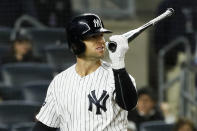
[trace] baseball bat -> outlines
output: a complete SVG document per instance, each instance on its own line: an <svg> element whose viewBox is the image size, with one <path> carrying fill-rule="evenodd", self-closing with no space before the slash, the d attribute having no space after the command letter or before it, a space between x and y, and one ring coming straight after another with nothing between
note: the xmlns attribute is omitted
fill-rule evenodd
<svg viewBox="0 0 197 131"><path fill-rule="evenodd" d="M153 26L160 21L168 17L173 15L174 13L174 9L170 8L169 7L166 11L157 17L153 19L141 26L133 30L131 30L121 35L127 38L128 42L130 42L134 39L145 30L150 27ZM108 48L111 52L115 52L116 51L117 43L113 41L110 41L108 44Z"/></svg>

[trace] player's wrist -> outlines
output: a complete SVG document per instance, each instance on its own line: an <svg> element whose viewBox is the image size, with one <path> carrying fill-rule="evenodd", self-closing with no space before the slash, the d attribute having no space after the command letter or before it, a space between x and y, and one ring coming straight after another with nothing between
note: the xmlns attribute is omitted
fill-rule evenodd
<svg viewBox="0 0 197 131"><path fill-rule="evenodd" d="M115 69L120 69L125 68L125 65L124 58L117 58L113 60L112 61L112 68Z"/></svg>

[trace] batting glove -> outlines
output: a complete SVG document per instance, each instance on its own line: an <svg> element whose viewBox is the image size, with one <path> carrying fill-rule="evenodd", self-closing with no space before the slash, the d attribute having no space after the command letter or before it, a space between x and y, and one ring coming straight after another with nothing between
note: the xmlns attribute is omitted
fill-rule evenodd
<svg viewBox="0 0 197 131"><path fill-rule="evenodd" d="M112 64L112 68L114 69L118 69L125 68L125 61L124 63L125 54L128 50L129 49L128 42L128 41L124 36L120 35L114 35L109 38L111 42L112 41L117 43L116 51L114 52L113 52L108 49L109 51L109 57L111 60ZM107 45L106 47L108 47Z"/></svg>

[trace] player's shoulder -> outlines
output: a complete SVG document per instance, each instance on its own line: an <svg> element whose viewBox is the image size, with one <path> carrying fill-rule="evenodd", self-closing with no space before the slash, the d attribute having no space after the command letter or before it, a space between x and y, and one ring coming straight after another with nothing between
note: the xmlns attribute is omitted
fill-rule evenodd
<svg viewBox="0 0 197 131"><path fill-rule="evenodd" d="M59 73L55 76L55 79L59 79L58 78L67 76L68 74L72 74L75 70L75 64L73 65Z"/></svg>

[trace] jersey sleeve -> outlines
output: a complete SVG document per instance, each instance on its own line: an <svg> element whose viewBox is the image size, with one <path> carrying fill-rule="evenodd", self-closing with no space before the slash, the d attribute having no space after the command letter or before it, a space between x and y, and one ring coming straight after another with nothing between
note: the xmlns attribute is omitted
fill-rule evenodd
<svg viewBox="0 0 197 131"><path fill-rule="evenodd" d="M58 109L56 100L54 94L54 90L55 84L54 79L49 86L45 100L41 108L39 113L38 113L36 117L37 119L37 120L50 127L57 128L59 128L59 123L60 123L58 115Z"/></svg>

